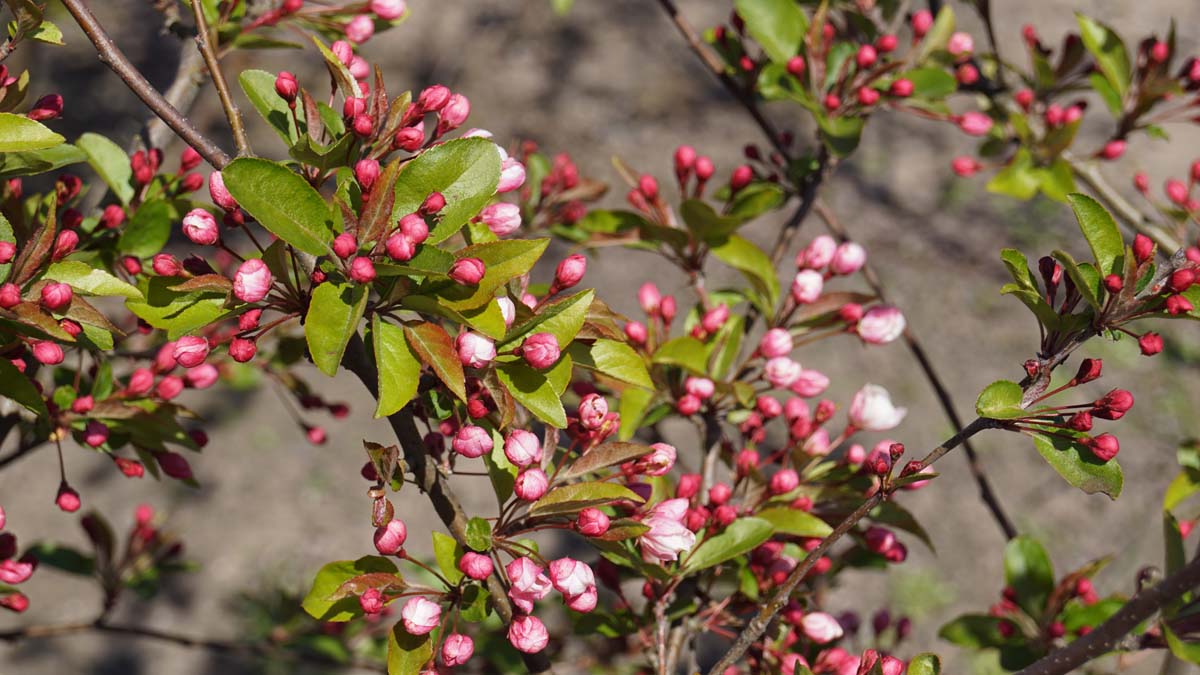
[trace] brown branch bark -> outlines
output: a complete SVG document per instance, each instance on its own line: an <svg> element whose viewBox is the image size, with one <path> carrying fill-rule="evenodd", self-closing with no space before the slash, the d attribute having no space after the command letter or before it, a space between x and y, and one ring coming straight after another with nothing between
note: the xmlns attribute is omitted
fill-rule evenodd
<svg viewBox="0 0 1200 675"><path fill-rule="evenodd" d="M708 673L722 673L739 662L753 643L759 639L770 624L787 603L791 595L817 561L829 551L833 545L851 530L877 506L889 497L888 491L881 488L841 522L788 576L771 597L748 623L722 658L710 669ZM924 469L975 434L985 429L999 427L999 422L984 418L978 418L932 451L922 460L920 469Z"/></svg>
<svg viewBox="0 0 1200 675"><path fill-rule="evenodd" d="M953 400L930 358L909 325L901 336L930 384L945 414L955 428L963 428L963 423L954 405ZM981 499L1008 540L1015 538L1018 533L1004 509L986 476L976 451L969 441L964 441L963 448L967 458L969 469L977 485ZM819 200L814 208L832 233L842 242L850 239L844 226L830 207ZM868 262L861 270L869 286L880 300L887 301L886 293L877 272Z"/></svg>
<svg viewBox="0 0 1200 675"><path fill-rule="evenodd" d="M1068 646L1051 653L1021 671L1016 675L1064 675L1088 662L1109 652L1127 634L1166 605L1188 591L1200 586L1200 557L1197 557L1174 574L1154 586L1139 593L1127 603L1115 614L1088 634L1072 642Z"/></svg>
<svg viewBox="0 0 1200 675"><path fill-rule="evenodd" d="M215 168L221 169L231 161L230 157L210 140L201 134L189 120L154 88L116 45L83 0L62 0L63 4L95 47L101 61L114 71L139 98L171 129L194 148Z"/></svg>
<svg viewBox="0 0 1200 675"><path fill-rule="evenodd" d="M297 652L262 643L237 642L195 637L146 627L96 622L35 625L0 633L0 642L16 643L26 640L43 639L94 632L110 635L153 640L190 648L201 649L233 655L281 659L294 662L386 673L386 665L357 659L343 662L317 653Z"/></svg>
<svg viewBox="0 0 1200 675"><path fill-rule="evenodd" d="M250 146L241 115L226 82L214 47L213 38L209 31L200 0L190 0L196 24L197 34L195 40L216 89L232 133L239 155L250 155Z"/></svg>
<svg viewBox="0 0 1200 675"><path fill-rule="evenodd" d="M406 408L387 418L400 444L404 458L419 488L428 496L440 518L457 542L465 547L467 517L461 503L453 493L448 478L439 471L435 463L428 461L428 454L410 409ZM372 395L378 398L378 372L361 337L356 334L351 338L342 362L343 367L357 376ZM498 571L488 581L489 591L498 614L505 624L511 623L514 613ZM533 674L552 672L549 660L544 653L523 655L526 667Z"/></svg>

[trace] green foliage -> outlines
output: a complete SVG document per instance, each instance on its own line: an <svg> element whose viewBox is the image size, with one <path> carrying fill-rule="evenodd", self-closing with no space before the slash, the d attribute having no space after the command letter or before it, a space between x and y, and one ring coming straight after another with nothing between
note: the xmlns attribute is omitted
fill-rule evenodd
<svg viewBox="0 0 1200 675"><path fill-rule="evenodd" d="M313 362L326 375L332 376L336 374L349 341L356 333L368 300L367 287L360 284L327 282L317 286L313 292L305 322L305 336Z"/></svg>
<svg viewBox="0 0 1200 675"><path fill-rule="evenodd" d="M221 171L226 187L242 208L269 231L298 250L313 255L327 255L333 237L331 212L328 205L318 192L302 177L280 164L256 158L238 158Z"/></svg>
<svg viewBox="0 0 1200 675"><path fill-rule="evenodd" d="M25 116L11 113L0 113L0 153L10 153L42 150L62 144L66 141L62 136L52 131L40 123Z"/></svg>
<svg viewBox="0 0 1200 675"><path fill-rule="evenodd" d="M367 556L351 561L336 561L324 565L317 574L310 590L301 605L308 614L319 620L333 622L344 622L363 614L357 598L348 596L336 599L332 598L342 585L358 576L370 573L381 573L396 574L398 570L390 560L379 556Z"/></svg>
<svg viewBox="0 0 1200 675"><path fill-rule="evenodd" d="M1022 407L1023 391L1019 384L1005 380L999 380L991 384L980 393L976 403L976 411L979 416L994 419L1006 419L1019 418L1028 414Z"/></svg>
<svg viewBox="0 0 1200 675"><path fill-rule="evenodd" d="M427 244L437 244L452 236L487 204L495 193L499 181L501 160L494 144L489 140L480 137L451 140L429 149L407 164L401 172L395 186L395 200L392 215L394 221L417 210L430 193L440 192L447 201L438 223L430 232Z"/></svg>
<svg viewBox="0 0 1200 675"><path fill-rule="evenodd" d="M707 539L685 557L682 567L684 573L689 574L697 572L745 555L768 539L774 531L772 522L756 517L742 517L734 521L720 533Z"/></svg>

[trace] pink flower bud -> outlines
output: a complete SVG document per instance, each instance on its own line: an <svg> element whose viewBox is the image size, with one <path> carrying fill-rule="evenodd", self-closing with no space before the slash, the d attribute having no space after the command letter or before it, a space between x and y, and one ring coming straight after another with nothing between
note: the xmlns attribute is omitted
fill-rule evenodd
<svg viewBox="0 0 1200 675"><path fill-rule="evenodd" d="M516 429L511 432L504 444L504 452L507 459L516 466L523 467L541 463L543 459L543 450L539 439L531 432L521 429Z"/></svg>
<svg viewBox="0 0 1200 675"><path fill-rule="evenodd" d="M929 10L922 9L913 14L911 20L912 27L914 34L917 39L924 37L933 26L934 22L934 18L932 14Z"/></svg>
<svg viewBox="0 0 1200 675"><path fill-rule="evenodd" d="M380 166L378 161L369 158L360 160L356 163L354 168L356 180L362 188L364 192L370 192L380 175Z"/></svg>
<svg viewBox="0 0 1200 675"><path fill-rule="evenodd" d="M52 261L60 261L74 251L79 241L79 235L75 232L71 230L65 230L60 232L56 238L51 257Z"/></svg>
<svg viewBox="0 0 1200 675"><path fill-rule="evenodd" d="M534 467L522 470L516 477L514 485L514 492L519 499L532 502L538 500L547 492L549 483L548 477L542 469Z"/></svg>
<svg viewBox="0 0 1200 675"><path fill-rule="evenodd" d="M478 285L485 274L486 270L483 261L477 258L460 258L452 266L448 274L450 278L463 285Z"/></svg>
<svg viewBox="0 0 1200 675"><path fill-rule="evenodd" d="M37 564L36 559L27 554L19 560L6 559L0 562L0 582L13 585L22 583L28 580L36 570ZM11 534L4 535L4 539L14 543L4 546L15 548L15 538ZM77 503L73 509L64 508L60 502L60 508L71 513L79 508ZM60 486L60 496L62 489Z"/></svg>
<svg viewBox="0 0 1200 675"><path fill-rule="evenodd" d="M669 295L662 298L659 308L659 314L662 318L665 324L670 325L675 317L677 308L675 298Z"/></svg>
<svg viewBox="0 0 1200 675"><path fill-rule="evenodd" d="M228 350L231 358L240 363L246 363L253 359L256 353L256 343L250 339L242 338L235 338L230 342Z"/></svg>
<svg viewBox="0 0 1200 675"><path fill-rule="evenodd" d="M819 235L810 244L797 255L796 264L798 268L818 270L827 266L832 260L836 252L838 245L834 239L827 235Z"/></svg>
<svg viewBox="0 0 1200 675"><path fill-rule="evenodd" d="M828 387L830 383L830 379L825 375L816 370L802 369L796 379L789 387L791 391L801 397L810 398L821 395Z"/></svg>
<svg viewBox="0 0 1200 675"><path fill-rule="evenodd" d="M233 292L236 297L244 302L251 303L256 303L264 299L268 294L273 284L273 278L265 262L256 258L251 258L242 263L237 270L234 277Z"/></svg>
<svg viewBox="0 0 1200 675"><path fill-rule="evenodd" d="M350 278L357 283L367 284L372 282L376 277L376 271L373 263L370 258L364 256L360 256L354 258L351 262L349 273Z"/></svg>
<svg viewBox="0 0 1200 675"><path fill-rule="evenodd" d="M173 356L177 363L185 368L192 368L204 363L209 351L209 344L207 339L197 336L183 336L176 341L173 352Z"/></svg>
<svg viewBox="0 0 1200 675"><path fill-rule="evenodd" d="M843 636L843 629L834 617L824 612L809 612L801 621L800 628L804 635L818 644L826 644L838 639Z"/></svg>
<svg viewBox="0 0 1200 675"><path fill-rule="evenodd" d="M63 99L61 95L55 94L51 94L42 97L36 101L31 110L27 113L27 117L33 120L40 121L55 119L61 116L63 111Z"/></svg>
<svg viewBox="0 0 1200 675"><path fill-rule="evenodd" d="M465 366L473 368L481 368L487 366L496 356L496 349L492 340L480 334L468 331L464 331L458 335L455 341L455 346L460 362Z"/></svg>
<svg viewBox="0 0 1200 675"><path fill-rule="evenodd" d="M154 256L152 260L152 268L157 275L164 276L177 276L182 274L183 270L182 266L174 256L165 253L161 253Z"/></svg>
<svg viewBox="0 0 1200 675"><path fill-rule="evenodd" d="M190 210L181 223L185 236L194 243L200 245L213 245L219 240L219 230L216 220L207 210L200 208Z"/></svg>
<svg viewBox="0 0 1200 675"><path fill-rule="evenodd" d="M0 264L6 264L11 262L15 256L16 252L16 246L12 242L0 241Z"/></svg>
<svg viewBox="0 0 1200 675"><path fill-rule="evenodd" d="M787 329L781 328L772 328L765 333L762 338L759 345L759 353L764 357L769 359L790 354L793 349L793 340Z"/></svg>
<svg viewBox="0 0 1200 675"><path fill-rule="evenodd" d="M94 448L102 445L109 439L109 429L107 425L97 420L89 420L84 431L84 442L88 445Z"/></svg>
<svg viewBox="0 0 1200 675"><path fill-rule="evenodd" d="M641 307L646 314L652 316L657 315L662 297L656 285L651 282L646 282L640 288L638 292L638 300Z"/></svg>
<svg viewBox="0 0 1200 675"><path fill-rule="evenodd" d="M377 588L368 588L359 598L360 607L366 615L375 615L380 613L384 610L385 599L381 591Z"/></svg>
<svg viewBox="0 0 1200 675"><path fill-rule="evenodd" d="M772 495L781 495L793 491L799 484L799 477L795 470L789 469L784 469L775 473L771 478L769 482L769 489Z"/></svg>
<svg viewBox="0 0 1200 675"><path fill-rule="evenodd" d="M155 390L156 395L164 400L170 400L178 396L183 390L185 385L181 377L175 376L168 376L161 379Z"/></svg>
<svg viewBox="0 0 1200 675"><path fill-rule="evenodd" d="M55 501L56 505L64 512L71 513L78 511L81 505L81 500L78 492L71 487L65 481L60 484Z"/></svg>
<svg viewBox="0 0 1200 675"><path fill-rule="evenodd" d="M71 302L73 298L73 292L71 287L67 283L52 282L42 287L40 292L41 304L48 309L52 311L57 311L65 309Z"/></svg>
<svg viewBox="0 0 1200 675"><path fill-rule="evenodd" d="M856 330L861 339L865 342L872 344L883 344L891 342L902 335L906 326L906 322L901 311L894 307L882 305L873 307L865 313L857 323Z"/></svg>
<svg viewBox="0 0 1200 675"><path fill-rule="evenodd" d="M1103 462L1108 462L1117 456L1120 448L1118 440L1115 436L1105 433L1094 437L1087 442L1087 445L1094 455Z"/></svg>
<svg viewBox="0 0 1200 675"><path fill-rule="evenodd" d="M970 111L960 116L957 121L959 127L964 133L974 136L982 136L987 134L991 129L993 125L993 120L985 114L974 111Z"/></svg>
<svg viewBox="0 0 1200 675"><path fill-rule="evenodd" d="M497 187L497 193L500 194L510 192L519 188L525 183L526 177L526 170L524 165L519 161L512 157L507 157L502 160L500 178Z"/></svg>
<svg viewBox="0 0 1200 675"><path fill-rule="evenodd" d="M856 92L856 99L861 106L868 107L877 103L881 96L879 91L870 87L860 87Z"/></svg>
<svg viewBox="0 0 1200 675"><path fill-rule="evenodd" d="M702 316L700 324L703 330L709 333L714 333L720 329L728 319L730 315L729 307L726 304L722 303L708 311Z"/></svg>
<svg viewBox="0 0 1200 675"><path fill-rule="evenodd" d="M956 32L951 35L947 44L947 51L960 60L970 56L974 49L974 43L971 35L964 32Z"/></svg>
<svg viewBox="0 0 1200 675"><path fill-rule="evenodd" d="M494 567L492 561L488 556L470 551L466 551L463 555L458 564L459 570L468 577L475 580L483 580L489 577L493 572Z"/></svg>
<svg viewBox="0 0 1200 675"><path fill-rule="evenodd" d="M838 246L829 266L830 271L838 275L852 275L864 266L866 259L866 253L862 246L854 242L847 242Z"/></svg>
<svg viewBox="0 0 1200 675"><path fill-rule="evenodd" d="M412 259L416 252L416 244L407 236L401 231L396 231L386 239L385 248L387 253L390 258L399 262L404 262Z"/></svg>
<svg viewBox="0 0 1200 675"><path fill-rule="evenodd" d="M878 55L876 49L871 45L862 45L859 49L856 55L856 62L859 68L864 69L869 68L877 62Z"/></svg>
<svg viewBox="0 0 1200 675"><path fill-rule="evenodd" d="M368 92L369 86L366 81L372 72L370 65L363 57L357 55L352 58L348 68L350 75L354 78L359 81L360 88L366 96Z"/></svg>
<svg viewBox="0 0 1200 675"><path fill-rule="evenodd" d="M154 384L154 375L152 371L146 368L138 368L131 373L128 385L126 388L126 393L133 396L143 396L151 391Z"/></svg>
<svg viewBox="0 0 1200 675"><path fill-rule="evenodd" d="M173 452L161 452L155 455L156 460L162 470L167 476L180 480L186 480L191 479L193 475L190 465L183 456Z"/></svg>
<svg viewBox="0 0 1200 675"><path fill-rule="evenodd" d="M526 615L515 618L509 628L507 636L510 643L518 650L525 653L537 653L543 650L547 646L549 639L548 631L540 620L533 616Z"/></svg>
<svg viewBox="0 0 1200 675"><path fill-rule="evenodd" d="M800 364L785 356L770 358L765 365L763 376L774 388L785 389L791 386L800 376L802 369Z"/></svg>
<svg viewBox="0 0 1200 675"><path fill-rule="evenodd" d="M352 121L352 129L357 136L364 138L371 136L374 130L374 124L372 118L365 114L359 114L354 117Z"/></svg>
<svg viewBox="0 0 1200 675"><path fill-rule="evenodd" d="M498 202L485 207L480 214L480 218L490 231L498 237L504 237L517 231L521 225L521 214L519 205L502 202Z"/></svg>
<svg viewBox="0 0 1200 675"><path fill-rule="evenodd" d="M291 72L285 71L281 71L277 76L275 80L274 87L277 94L283 99L290 104L295 102L298 94L298 83L295 77Z"/></svg>
<svg viewBox="0 0 1200 675"><path fill-rule="evenodd" d="M357 251L358 245L355 237L352 233L344 232L335 237L332 243L333 252L341 259L347 259Z"/></svg>
<svg viewBox="0 0 1200 675"><path fill-rule="evenodd" d="M808 269L803 269L796 273L796 279L792 279L792 299L796 300L796 303L804 305L814 303L819 299L824 288L824 278L819 271Z"/></svg>
<svg viewBox="0 0 1200 675"><path fill-rule="evenodd" d="M470 104L468 98L458 93L451 95L445 105L439 112L437 131L439 136L462 125L470 114Z"/></svg>
<svg viewBox="0 0 1200 675"><path fill-rule="evenodd" d="M753 169L747 165L740 165L734 169L731 175L730 182L730 187L733 192L737 192L749 184L753 180L754 176Z"/></svg>
<svg viewBox="0 0 1200 675"><path fill-rule="evenodd" d="M407 632L413 635L425 635L437 628L440 623L441 613L441 608L439 604L430 601L420 596L416 596L407 601L401 611L402 624Z"/></svg>
<svg viewBox="0 0 1200 675"><path fill-rule="evenodd" d="M786 71L794 77L799 78L802 76L806 69L806 63L803 57L799 56L794 56L789 58L785 65Z"/></svg>
<svg viewBox="0 0 1200 675"><path fill-rule="evenodd" d="M1140 337L1138 340L1139 347L1142 354L1148 356L1152 356L1159 353L1163 350L1164 344L1163 340L1158 333L1148 332Z"/></svg>
<svg viewBox="0 0 1200 675"><path fill-rule="evenodd" d="M210 387L218 381L220 374L216 366L209 363L204 363L186 371L184 376L188 385L195 389L205 389Z"/></svg>
<svg viewBox="0 0 1200 675"><path fill-rule="evenodd" d="M332 44L330 48L333 53L343 65L349 65L353 55L353 49L351 45L345 41L341 40L335 40Z"/></svg>
<svg viewBox="0 0 1200 675"><path fill-rule="evenodd" d="M421 110L428 112L437 112L447 105L451 97L451 91L446 87L440 84L436 84L422 90L418 98L417 102Z"/></svg>
<svg viewBox="0 0 1200 675"><path fill-rule="evenodd" d="M576 524L576 529L585 536L594 537L600 536L607 532L610 526L610 518L604 513L598 509L592 507L588 507L580 511Z"/></svg>
<svg viewBox="0 0 1200 675"><path fill-rule="evenodd" d="M635 472L653 476L660 476L668 474L676 462L677 450L672 446L662 442L651 444L651 452L637 459L634 463Z"/></svg>
<svg viewBox="0 0 1200 675"><path fill-rule="evenodd" d="M525 338L520 349L521 355L529 365L538 370L543 370L551 367L557 362L560 356L560 348L556 337L550 333L535 333Z"/></svg>
<svg viewBox="0 0 1200 675"><path fill-rule="evenodd" d="M575 254L569 256L561 261L557 267L554 283L554 287L560 290L571 288L581 281L586 272L587 264L586 258L583 255Z"/></svg>
<svg viewBox="0 0 1200 675"><path fill-rule="evenodd" d="M63 349L56 343L48 341L38 341L33 344L32 350L34 358L40 363L44 365L59 365L64 359Z"/></svg>
<svg viewBox="0 0 1200 675"><path fill-rule="evenodd" d="M586 430L593 431L601 428L609 411L608 404L603 397L595 393L590 393L582 398L578 412L581 426Z"/></svg>
<svg viewBox="0 0 1200 675"><path fill-rule="evenodd" d="M403 521L399 519L393 519L384 525L376 528L373 539L376 549L382 555L389 556L398 554L402 549L407 537L407 529Z"/></svg>
<svg viewBox="0 0 1200 675"><path fill-rule="evenodd" d="M348 22L345 28L345 34L348 40L355 44L361 44L366 42L373 36L375 28L373 19L369 15L361 14L356 16Z"/></svg>
<svg viewBox="0 0 1200 675"><path fill-rule="evenodd" d="M507 297L500 297L495 300L499 307L506 327L510 328L515 320L516 316L516 312L515 305L511 299Z"/></svg>
<svg viewBox="0 0 1200 675"><path fill-rule="evenodd" d="M479 426L467 425L459 429L452 442L452 447L454 451L463 456L470 458L477 458L491 451L494 444L490 433L485 429Z"/></svg>
<svg viewBox="0 0 1200 675"><path fill-rule="evenodd" d="M226 188L220 171L213 171L209 177L209 187L210 197L214 203L226 211L234 211L238 208L238 204Z"/></svg>
<svg viewBox="0 0 1200 675"><path fill-rule="evenodd" d="M474 642L469 636L458 633L453 633L447 636L442 646L442 661L445 666L450 667L464 664L470 660L474 652Z"/></svg>

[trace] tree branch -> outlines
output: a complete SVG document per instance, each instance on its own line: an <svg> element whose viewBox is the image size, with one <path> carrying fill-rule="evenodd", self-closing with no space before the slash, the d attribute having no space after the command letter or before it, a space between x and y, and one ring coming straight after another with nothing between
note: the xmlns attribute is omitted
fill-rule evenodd
<svg viewBox="0 0 1200 675"><path fill-rule="evenodd" d="M229 123L239 155L249 155L251 151L241 115L233 99L226 81L220 68L220 64L214 49L213 38L209 31L200 0L190 0L196 24L197 34L195 40L216 89L227 119Z"/></svg>
<svg viewBox="0 0 1200 675"><path fill-rule="evenodd" d="M237 642L193 637L146 627L110 624L100 621L93 622L35 625L0 633L0 642L16 643L24 640L45 639L68 635L96 632L112 635L153 640L190 648L204 649L225 654L266 658L279 658L289 661L386 673L386 666L375 662L354 659L344 662L318 653L293 651L262 643Z"/></svg>
<svg viewBox="0 0 1200 675"><path fill-rule="evenodd" d="M204 136L172 105L154 88L121 51L92 13L83 0L61 0L65 7L96 48L100 60L116 73L137 96L171 129L194 148L215 168L221 169L231 161L230 157L211 141Z"/></svg>
<svg viewBox="0 0 1200 675"><path fill-rule="evenodd" d="M1078 638L1065 647L1049 654L1021 671L1016 675L1064 675L1084 664L1109 652L1127 634L1166 605L1188 591L1200 586L1200 557L1197 557L1174 574L1154 586L1139 593L1106 621L1085 636Z"/></svg>
<svg viewBox="0 0 1200 675"><path fill-rule="evenodd" d="M932 387L945 414L955 428L963 428L963 423L955 408L952 398L924 348L909 325L905 327L902 337ZM1014 539L1018 533L1006 513L986 476L977 453L969 441L964 441L963 446L971 473L977 484L980 496L1007 539ZM818 214L826 224L828 229L841 241L848 241L850 238L844 226L830 207L822 201L818 201L815 207ZM863 275L869 286L880 300L887 301L885 290L877 273L869 262L862 267Z"/></svg>
<svg viewBox="0 0 1200 675"><path fill-rule="evenodd" d="M791 595L819 559L827 553L835 543L850 531L878 505L888 498L889 492L882 486L876 493L867 499L814 548L777 588L774 594L748 623L722 658L710 669L709 673L723 673L729 668L736 665L753 643L759 639L772 621L787 603ZM918 470L923 470L975 434L985 429L998 427L1000 423L992 419L978 418L933 450L921 462Z"/></svg>
<svg viewBox="0 0 1200 675"><path fill-rule="evenodd" d="M435 463L428 461L428 453L410 410L406 407L399 412L389 416L388 420L399 442L408 468L414 474L417 485L429 498L440 518L456 541L465 547L467 517L461 503L453 493L447 477L440 473ZM361 336L356 334L351 338L341 363L345 369L355 374L373 396L378 397L378 374ZM498 614L505 624L511 623L514 611L497 571L488 581L488 588ZM534 674L552 672L549 660L544 653L523 655L526 666Z"/></svg>

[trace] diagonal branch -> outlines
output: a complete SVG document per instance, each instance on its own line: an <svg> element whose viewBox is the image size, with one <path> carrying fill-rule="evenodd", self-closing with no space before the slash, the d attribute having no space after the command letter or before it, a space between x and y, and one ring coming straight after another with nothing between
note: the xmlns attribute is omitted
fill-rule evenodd
<svg viewBox="0 0 1200 675"><path fill-rule="evenodd" d="M63 4L95 47L101 61L114 71L139 98L169 127L186 142L194 148L215 168L221 169L231 161L230 157L197 129L183 114L157 91L116 45L83 0L62 0Z"/></svg>
<svg viewBox="0 0 1200 675"><path fill-rule="evenodd" d="M417 485L430 499L438 515L456 541L465 547L467 518L461 503L452 491L447 477L440 472L435 463L428 461L428 454L410 409L406 408L390 416L388 420L399 442L407 465L414 475ZM361 337L356 333L350 340L342 362L343 367L357 376L372 395L378 398L378 372ZM497 571L487 582L492 601L502 621L507 624L513 620L513 609ZM544 653L523 655L528 670L534 674L552 672L550 662Z"/></svg>
<svg viewBox="0 0 1200 675"><path fill-rule="evenodd" d="M1106 621L1086 635L1072 642L1067 646L1049 654L1021 671L1015 675L1065 675L1086 663L1111 651L1122 638L1169 603L1191 590L1200 586L1200 557L1197 557L1174 574L1152 587L1140 592Z"/></svg>
<svg viewBox="0 0 1200 675"><path fill-rule="evenodd" d="M218 94L240 155L250 155L250 146L241 115L233 99L221 69L214 47L213 36L210 32L205 18L201 0L190 0L195 19L197 33L195 40Z"/></svg>
<svg viewBox="0 0 1200 675"><path fill-rule="evenodd" d="M902 336L907 346L925 375L947 417L955 428L963 428L963 423L954 406L953 400L927 353L910 327L906 327ZM1018 532L1004 510L983 469L976 451L969 441L964 441L963 446L971 473L977 484L980 496L1007 539L1011 540L1017 536ZM844 226L829 206L822 201L817 201L815 209L832 233L842 242L850 239ZM863 275L869 286L880 300L887 301L883 285L873 267L868 262L862 269Z"/></svg>

